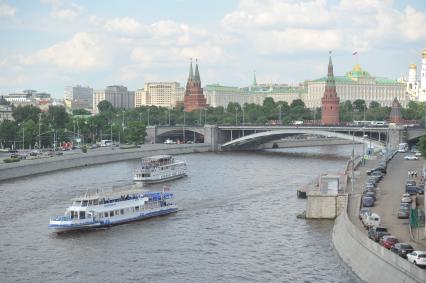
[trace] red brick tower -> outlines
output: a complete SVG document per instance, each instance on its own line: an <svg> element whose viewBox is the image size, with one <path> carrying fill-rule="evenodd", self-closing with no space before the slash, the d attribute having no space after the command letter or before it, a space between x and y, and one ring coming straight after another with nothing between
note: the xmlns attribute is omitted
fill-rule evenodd
<svg viewBox="0 0 426 283"><path fill-rule="evenodd" d="M389 121L391 123L399 124L403 124L403 122L401 110L401 105L396 97L395 97L393 102L390 114Z"/></svg>
<svg viewBox="0 0 426 283"><path fill-rule="evenodd" d="M324 125L339 125L339 104L340 100L336 92L336 88L334 76L333 71L333 66L331 56L331 50L330 53L328 68L328 72L324 94L321 100L322 106L322 116L321 123Z"/></svg>
<svg viewBox="0 0 426 283"><path fill-rule="evenodd" d="M191 60L188 80L186 85L186 89L184 99L184 112L190 112L194 110L203 109L207 107L205 95L204 97L203 92L203 88L201 88L201 83L197 60L196 58L195 75L193 73L192 64L192 60Z"/></svg>

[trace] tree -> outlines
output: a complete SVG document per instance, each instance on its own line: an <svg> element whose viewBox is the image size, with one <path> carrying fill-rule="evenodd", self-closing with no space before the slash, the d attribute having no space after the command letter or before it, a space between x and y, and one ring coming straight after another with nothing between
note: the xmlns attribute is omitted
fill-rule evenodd
<svg viewBox="0 0 426 283"><path fill-rule="evenodd" d="M75 109L77 110L73 110L72 113L74 115L91 115L91 112L85 109Z"/></svg>
<svg viewBox="0 0 426 283"><path fill-rule="evenodd" d="M267 109L272 109L276 107L275 103L273 98L269 97L266 97L263 102L263 107Z"/></svg>
<svg viewBox="0 0 426 283"><path fill-rule="evenodd" d="M376 101L371 101L369 105L370 110L371 109L375 108L379 108L381 107L380 103L379 103Z"/></svg>
<svg viewBox="0 0 426 283"><path fill-rule="evenodd" d="M417 143L417 148L425 159L426 157L426 136L422 136L424 137L421 137Z"/></svg>
<svg viewBox="0 0 426 283"><path fill-rule="evenodd" d="M49 106L48 114L49 120L52 126L56 129L63 129L68 122L69 118L69 116L66 110L63 106Z"/></svg>
<svg viewBox="0 0 426 283"><path fill-rule="evenodd" d="M18 126L16 122L8 120L4 120L4 121L0 123L0 146L6 147L10 147L11 148L17 138L18 132Z"/></svg>
<svg viewBox="0 0 426 283"><path fill-rule="evenodd" d="M143 143L146 135L146 128L143 122L139 121L130 121L126 130L126 140L137 144L139 143Z"/></svg>
<svg viewBox="0 0 426 283"><path fill-rule="evenodd" d="M290 105L290 108L301 107L305 108L305 103L300 99L295 99L295 101L294 99Z"/></svg>
<svg viewBox="0 0 426 283"><path fill-rule="evenodd" d="M104 100L98 103L97 107L100 113L112 112L114 109L113 105L108 101Z"/></svg>
<svg viewBox="0 0 426 283"><path fill-rule="evenodd" d="M365 110L366 110L366 104L365 100L361 99L358 99L353 102L353 108L358 111L361 112Z"/></svg>
<svg viewBox="0 0 426 283"><path fill-rule="evenodd" d="M18 123L27 121L28 120L38 121L39 117L38 116L41 111L40 109L34 106L30 105L26 105L24 106L19 106L15 108L13 108L13 112L12 115L13 117Z"/></svg>

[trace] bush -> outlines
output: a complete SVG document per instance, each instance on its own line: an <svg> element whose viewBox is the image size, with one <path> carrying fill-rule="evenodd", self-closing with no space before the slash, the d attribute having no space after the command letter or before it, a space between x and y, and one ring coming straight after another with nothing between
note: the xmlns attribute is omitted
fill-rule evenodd
<svg viewBox="0 0 426 283"><path fill-rule="evenodd" d="M21 160L18 158L7 158L3 160L4 162L5 163L9 163L18 162Z"/></svg>
<svg viewBox="0 0 426 283"><path fill-rule="evenodd" d="M83 153L87 153L88 149L87 146L83 146L81 149Z"/></svg>

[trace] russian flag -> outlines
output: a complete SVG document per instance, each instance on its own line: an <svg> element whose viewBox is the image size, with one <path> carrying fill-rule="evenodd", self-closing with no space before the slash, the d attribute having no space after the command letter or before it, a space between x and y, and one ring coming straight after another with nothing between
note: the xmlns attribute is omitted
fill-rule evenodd
<svg viewBox="0 0 426 283"><path fill-rule="evenodd" d="M351 54L354 55L358 55L358 51L355 51Z"/></svg>

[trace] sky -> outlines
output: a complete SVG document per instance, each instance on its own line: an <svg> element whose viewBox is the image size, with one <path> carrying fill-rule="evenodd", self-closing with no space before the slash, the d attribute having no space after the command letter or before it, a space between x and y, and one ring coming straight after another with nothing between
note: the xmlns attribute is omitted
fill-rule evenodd
<svg viewBox="0 0 426 283"><path fill-rule="evenodd" d="M217 83L224 85L241 86L251 85L255 70L258 83L284 83L296 85L300 82L321 77L327 74L328 51L332 50L335 75L342 75L351 69L357 62L372 75L391 78L407 77L409 64L417 64L420 73L421 53L426 43L426 1L422 0L308 0L304 1L288 0L219 0L211 1L189 0L139 0L122 0L118 1L102 0L81 1L75 0L0 0L0 95L31 89L47 92L58 98L63 97L64 87L70 85L86 85L98 89L117 84L126 86L131 90L141 89L146 81L176 81L185 85L188 74L190 58L198 58L202 85ZM358 56L352 55L357 50Z"/></svg>

